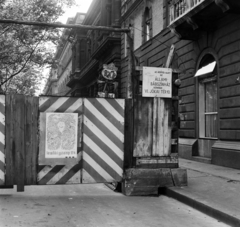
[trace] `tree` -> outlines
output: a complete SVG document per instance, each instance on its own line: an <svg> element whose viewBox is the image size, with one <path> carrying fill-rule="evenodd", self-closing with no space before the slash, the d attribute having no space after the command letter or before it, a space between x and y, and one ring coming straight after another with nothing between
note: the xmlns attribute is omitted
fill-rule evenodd
<svg viewBox="0 0 240 227"><path fill-rule="evenodd" d="M15 83L21 81L22 86L30 87L24 77L35 83L37 79L41 80L42 72L41 74L41 69L47 65L51 66L54 62L54 48L51 48L51 44L59 45L58 44L61 33L61 29L43 27L12 24L0 24L0 78L2 87L5 92L14 92L14 88L16 88L18 92L17 93L33 94L33 92L25 89L19 89L19 84ZM52 23L57 21L58 17L63 14L63 7L75 4L75 0L0 0L0 17L3 19L12 19L26 21L31 21Z"/></svg>
<svg viewBox="0 0 240 227"><path fill-rule="evenodd" d="M3 85L2 84L2 89L3 89L5 93L18 94L22 94L32 96L37 95L40 93L42 84L41 85L42 80L46 80L39 70L31 68L31 69L26 70L26 69L12 78L12 79L8 81ZM41 80L39 79L40 77L41 79Z"/></svg>

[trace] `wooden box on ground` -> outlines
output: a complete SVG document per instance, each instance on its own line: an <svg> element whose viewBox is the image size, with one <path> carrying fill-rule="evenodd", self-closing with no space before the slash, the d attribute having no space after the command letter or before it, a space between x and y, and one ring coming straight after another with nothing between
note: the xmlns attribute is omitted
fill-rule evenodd
<svg viewBox="0 0 240 227"><path fill-rule="evenodd" d="M177 168L173 169L168 168L150 169L142 169L133 168L125 170L125 174L124 179L122 185L122 191L124 195L131 196L154 195L158 195L158 191L160 187L186 186L187 184L187 173L186 169Z"/></svg>
<svg viewBox="0 0 240 227"><path fill-rule="evenodd" d="M174 153L176 154L171 154L170 156L154 157L144 157L136 158L136 166L137 168L148 169L168 168L177 168L179 167L178 158L178 154Z"/></svg>

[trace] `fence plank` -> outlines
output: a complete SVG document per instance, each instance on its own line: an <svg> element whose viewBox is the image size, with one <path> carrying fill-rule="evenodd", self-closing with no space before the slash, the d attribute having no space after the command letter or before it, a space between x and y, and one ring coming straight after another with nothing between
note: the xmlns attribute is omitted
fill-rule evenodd
<svg viewBox="0 0 240 227"><path fill-rule="evenodd" d="M124 139L125 143L124 144L124 169L131 168L133 165L133 127L134 129L133 120L133 104L132 99L126 99L125 102L126 102L125 109L125 122Z"/></svg>
<svg viewBox="0 0 240 227"><path fill-rule="evenodd" d="M5 185L5 150L5 97L4 95L0 95L0 184L1 186Z"/></svg>
<svg viewBox="0 0 240 227"><path fill-rule="evenodd" d="M171 152L171 146L170 148L171 142L171 106L170 108L171 101L170 99L154 98L153 115L153 148L152 155L155 156L169 156Z"/></svg>
<svg viewBox="0 0 240 227"><path fill-rule="evenodd" d="M153 148L152 155L155 156L160 156L162 155L164 151L164 146L163 148L164 142L164 120L165 120L164 117L163 112L164 114L164 107L165 107L163 99L159 98L154 98L153 113Z"/></svg>
<svg viewBox="0 0 240 227"><path fill-rule="evenodd" d="M15 158L13 152L13 128L14 124L13 117L13 110L14 100L12 95L6 95L6 147L5 151L6 155L6 175L5 184L8 185L14 185L15 182L14 178L15 174L14 175Z"/></svg>
<svg viewBox="0 0 240 227"><path fill-rule="evenodd" d="M36 97L26 97L25 121L25 158L26 162L25 171L25 185L35 185L37 182L37 161L38 143L37 139L38 129L38 98Z"/></svg>
<svg viewBox="0 0 240 227"><path fill-rule="evenodd" d="M137 101L135 101L135 107L134 112L135 110L134 129L134 157L147 157L151 156L152 151L153 131L153 99L147 98L138 97Z"/></svg>
<svg viewBox="0 0 240 227"><path fill-rule="evenodd" d="M27 185L31 185L32 171L32 144L31 142L33 137L34 137L32 129L32 101L31 97L26 97L26 109L25 128L26 142L25 151L25 158L26 162L25 173L26 178L25 179L25 184Z"/></svg>
<svg viewBox="0 0 240 227"><path fill-rule="evenodd" d="M172 139L175 139L176 143L171 145L171 153L178 153L178 129L179 123L178 114L178 110L179 100L177 99L173 100L172 101ZM172 78L172 94L174 97L178 97L178 91L179 87L174 83L178 78L178 73L173 73ZM193 98L195 98L194 96Z"/></svg>
<svg viewBox="0 0 240 227"><path fill-rule="evenodd" d="M13 140L15 154L16 156L16 169L15 174L17 178L16 181L17 187L17 191L19 192L24 191L25 171L25 99L23 95L16 95L15 98L16 102L14 108L15 115L14 118L15 125L14 132L14 142Z"/></svg>
<svg viewBox="0 0 240 227"><path fill-rule="evenodd" d="M165 99L164 102L165 102L164 115L165 120L164 121L164 150L162 155L159 156L169 156L171 153L171 140L172 122L172 100L170 99Z"/></svg>
<svg viewBox="0 0 240 227"><path fill-rule="evenodd" d="M38 138L39 134L39 127L38 123L39 115L39 99L38 97L34 97L33 100L32 109L33 123L32 121L33 134L35 135L32 139L32 147L33 151L32 162L32 180L31 184L34 185L38 184L37 183L37 174L38 156L38 150L39 142Z"/></svg>

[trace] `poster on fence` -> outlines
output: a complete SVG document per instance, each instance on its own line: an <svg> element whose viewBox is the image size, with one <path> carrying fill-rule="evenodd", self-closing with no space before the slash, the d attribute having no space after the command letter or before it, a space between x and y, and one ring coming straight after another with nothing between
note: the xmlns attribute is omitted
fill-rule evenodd
<svg viewBox="0 0 240 227"><path fill-rule="evenodd" d="M45 149L45 158L77 158L77 145L78 139L77 141L78 123L78 114L76 113L46 113L46 126Z"/></svg>
<svg viewBox="0 0 240 227"><path fill-rule="evenodd" d="M143 77L142 92L142 96L145 97L154 97L171 98L172 96L172 69L168 68L147 67L146 67L143 67Z"/></svg>

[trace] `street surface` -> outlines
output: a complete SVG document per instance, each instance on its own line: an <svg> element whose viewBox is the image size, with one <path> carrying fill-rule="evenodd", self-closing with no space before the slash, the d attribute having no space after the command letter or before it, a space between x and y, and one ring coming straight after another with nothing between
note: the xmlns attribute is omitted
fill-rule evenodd
<svg viewBox="0 0 240 227"><path fill-rule="evenodd" d="M86 227L166 227L224 227L228 226L189 207L175 200L164 196L154 197L127 197L119 193L114 192L103 184L96 184L92 185L80 185L46 186L25 186L25 192L17 193L16 188L12 189L0 189L0 227Z"/></svg>

